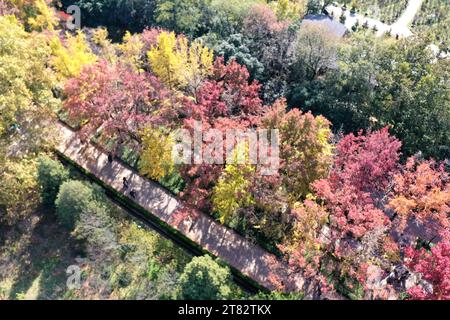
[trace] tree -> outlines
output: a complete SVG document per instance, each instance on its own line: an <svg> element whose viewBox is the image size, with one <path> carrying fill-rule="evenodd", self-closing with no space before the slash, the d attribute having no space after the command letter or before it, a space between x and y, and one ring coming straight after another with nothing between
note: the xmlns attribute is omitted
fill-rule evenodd
<svg viewBox="0 0 450 320"><path fill-rule="evenodd" d="M249 83L249 74L246 68L233 61L225 65L223 58L217 58L210 76L199 89L196 101L189 100L185 102L182 115L184 119L183 127L193 133L196 121L201 121L203 132L211 128L221 131L225 138L226 130L233 129L245 129L258 124L264 109L258 94L260 85L255 81ZM186 183L186 188L181 195L192 204L206 210L211 209L211 193L223 170L223 165L211 164L194 164L192 165L183 165L180 169L181 176Z"/></svg>
<svg viewBox="0 0 450 320"><path fill-rule="evenodd" d="M300 266L306 262L312 261L314 266L318 266L322 274L330 279L329 283L337 290L360 298L364 297L364 287L371 265L380 266L392 265L385 260L390 256L391 247L388 233L390 222L386 214L381 210L390 182L399 169L399 156L400 142L389 134L387 128L378 131L370 132L366 135L357 135L349 134L339 141L336 147L336 155L334 165L328 178L318 180L312 184L320 207L307 202L298 212L300 220L300 231L309 220L314 227L302 239L294 252L299 255ZM326 226L322 227L324 216L323 210L326 210L329 219ZM314 250L310 251L309 243L319 246L320 251ZM323 279L319 274L319 281L323 284Z"/></svg>
<svg viewBox="0 0 450 320"><path fill-rule="evenodd" d="M38 31L48 30L53 31L55 26L59 23L58 19L53 8L48 5L50 1L42 0L37 0L33 1L29 1L29 7L23 11L28 12L33 12L33 14L29 16L26 21L30 29ZM21 0L16 2L22 2Z"/></svg>
<svg viewBox="0 0 450 320"><path fill-rule="evenodd" d="M24 24L28 32L29 31L42 31L46 30L53 31L58 22L56 15L53 8L49 7L49 1L43 0L9 0L4 4L11 14L15 14Z"/></svg>
<svg viewBox="0 0 450 320"><path fill-rule="evenodd" d="M48 66L50 55L44 36L25 32L23 26L12 16L0 16L0 75L0 133L0 146L3 154L9 157L21 157L29 153L35 153L41 146L50 145L53 140L52 127L52 121L54 117L54 112L58 104L58 100L54 98L52 91L55 81L51 70Z"/></svg>
<svg viewBox="0 0 450 320"><path fill-rule="evenodd" d="M209 256L207 255L200 257L194 257L191 262L187 264L179 280L180 282L179 294L181 299L196 300L220 300L230 298L231 290L229 283L231 280L231 274L228 268L221 266Z"/></svg>
<svg viewBox="0 0 450 320"><path fill-rule="evenodd" d="M255 169L252 165L248 163L248 144L238 144L233 152L233 159L232 163L227 163L219 180L213 191L212 200L214 209L218 211L221 223L229 222L229 221L240 207L250 206L253 202L251 194L249 190L251 186L252 177L254 173ZM243 156L245 164L238 164L238 158Z"/></svg>
<svg viewBox="0 0 450 320"><path fill-rule="evenodd" d="M120 245L118 239L115 222L108 213L106 203L101 203L90 201L87 205L82 208L79 213L79 217L75 222L73 234L76 238L87 244L85 247L87 252L86 253L89 258L95 261L100 265L105 265L105 266L113 264L115 260L119 258Z"/></svg>
<svg viewBox="0 0 450 320"><path fill-rule="evenodd" d="M269 129L278 129L281 143L280 150L281 165L280 172L284 186L286 189L292 203L306 198L307 194L311 192L310 184L318 179L326 177L332 164L332 154L333 148L330 142L332 136L329 122L324 117L320 116L315 117L310 113L303 114L296 108L286 113L286 105L284 100L279 101L267 112L262 120L263 127Z"/></svg>
<svg viewBox="0 0 450 320"><path fill-rule="evenodd" d="M253 175L253 178L248 182L249 186L248 188L252 202L238 209L235 215L239 220L235 222L239 222L239 230L245 230L245 234L249 236L253 236L257 239L261 240L268 244L273 245L281 243L285 240L292 237L293 222L291 209L289 205L289 200L288 195L282 183L282 178L278 175L262 175L258 169Z"/></svg>
<svg viewBox="0 0 450 320"><path fill-rule="evenodd" d="M379 131L370 132L369 134L356 136L352 134L345 136L336 147L337 155L330 176L326 179L317 180L314 184L314 188L319 199L323 199L331 213L331 223L340 231L342 237L348 235L359 238L369 231L386 224L387 218L381 210L377 208L378 201L382 199L392 178L399 169L399 151L401 144L395 137L390 136L388 130L385 128Z"/></svg>
<svg viewBox="0 0 450 320"><path fill-rule="evenodd" d="M101 127L104 135L117 138L124 143L129 138L140 142L140 132L153 118L155 112L161 113L165 110L173 107L168 101L167 92L155 77L147 73L137 73L128 66L120 64L110 65L105 61L100 61L96 64L86 66L78 77L69 80L65 86L65 93L67 97L64 103L64 107L69 113L70 118L84 125L81 133L85 135L92 134Z"/></svg>
<svg viewBox="0 0 450 320"><path fill-rule="evenodd" d="M59 162L54 160L47 156L43 155L38 158L38 167L37 176L40 187L41 185L41 190L43 201L46 205L53 206L59 191L60 186L69 179L69 171Z"/></svg>
<svg viewBox="0 0 450 320"><path fill-rule="evenodd" d="M159 0L155 12L155 21L164 28L175 31L177 34L182 33L194 37L201 35L204 31L204 26L203 26L205 18L204 16L207 12L209 8L208 6L211 1L209 0Z"/></svg>
<svg viewBox="0 0 450 320"><path fill-rule="evenodd" d="M243 34L239 33L231 35L224 39L219 38L215 33L203 38L205 44L213 50L216 56L223 56L225 62L229 62L233 60L246 67L250 74L250 79L262 79L264 74L264 66L253 54L247 45L247 41Z"/></svg>
<svg viewBox="0 0 450 320"><path fill-rule="evenodd" d="M119 47L121 54L121 62L125 64L127 63L134 68L135 71L143 71L143 58L145 55L143 51L144 45L145 45L138 34L132 35L128 30L125 34Z"/></svg>
<svg viewBox="0 0 450 320"><path fill-rule="evenodd" d="M242 34L244 35L246 45L252 54L264 67L264 72L258 79L263 85L262 91L264 100L271 104L277 99L282 97L286 91L287 81L290 66L293 61L292 48L292 44L295 42L297 26L288 20L284 21L278 21L276 15L267 5L259 4L254 4L243 22Z"/></svg>
<svg viewBox="0 0 450 320"><path fill-rule="evenodd" d="M427 282L432 286L432 290L427 289L424 285L419 284L409 289L408 292L412 299L417 300L450 300L450 244L447 242L442 242L434 246L428 253L424 248L417 250L409 247L406 252L406 265L415 272L421 274L422 279Z"/></svg>
<svg viewBox="0 0 450 320"><path fill-rule="evenodd" d="M84 183L79 181L72 180L64 182L61 186L55 202L57 215L63 225L70 229L74 228L82 213L86 211L93 202L94 198L94 192L92 188Z"/></svg>
<svg viewBox="0 0 450 320"><path fill-rule="evenodd" d="M13 159L0 159L0 176L2 187L0 190L0 209L5 211L6 217L9 221L13 221L18 217L28 212L28 209L32 208L34 204L38 203L39 196L38 192L37 175L37 167L35 159L31 158L31 159L24 158L19 160ZM0 219L6 218L5 217L1 217Z"/></svg>
<svg viewBox="0 0 450 320"><path fill-rule="evenodd" d="M62 40L56 37L52 39L50 45L52 49L53 59L53 65L61 79L65 79L78 76L82 70L84 66L92 64L96 61L96 57L92 52L86 40L84 32L78 31L74 37L68 33L65 35L65 39Z"/></svg>
<svg viewBox="0 0 450 320"><path fill-rule="evenodd" d="M328 28L319 24L305 23L299 31L295 50L295 64L293 68L293 72L297 80L311 81L324 74L327 70L335 67L337 56L337 49L341 40L338 36L328 30Z"/></svg>
<svg viewBox="0 0 450 320"><path fill-rule="evenodd" d="M79 6L81 10L83 26L91 27L106 26L113 39L120 40L126 31L135 32L140 32L147 27L155 25L154 16L157 0L79 0L75 1L67 0L61 0L63 6L75 5Z"/></svg>
<svg viewBox="0 0 450 320"><path fill-rule="evenodd" d="M189 45L186 37L180 36L176 37L175 33L161 32L157 38L158 44L150 49L148 56L152 70L162 81L171 88L185 89L191 94L195 96L197 90L205 77L209 74L213 60L213 55L211 51L203 46L200 42L196 41Z"/></svg>
<svg viewBox="0 0 450 320"><path fill-rule="evenodd" d="M196 101L187 103L186 112L186 116L198 120L202 120L213 126L221 120L228 118L237 119L238 122L249 123L245 125L254 124L259 116L263 113L263 106L259 94L260 86L257 81L249 82L249 73L247 69L233 60L226 64L223 58L218 58L215 62L210 76L199 88Z"/></svg>
<svg viewBox="0 0 450 320"><path fill-rule="evenodd" d="M232 34L238 33L242 30L243 22L251 10L252 6L261 1L257 0L248 0L244 1L236 0L212 0L209 6L210 11L205 18L206 23L206 28L210 34L216 34L218 37L223 39Z"/></svg>
<svg viewBox="0 0 450 320"><path fill-rule="evenodd" d="M291 209L291 214L294 218L292 236L287 238L279 247L287 257L289 268L295 272L301 272L305 278L319 283L322 289L328 288L329 284L321 273L323 261L326 255L327 237L327 225L329 221L329 214L324 207L316 203L311 196L302 203L298 203Z"/></svg>
<svg viewBox="0 0 450 320"><path fill-rule="evenodd" d="M280 21L289 19L292 20L302 19L305 14L307 9L307 5L308 1L306 0L278 0L270 3L274 9L278 20Z"/></svg>
<svg viewBox="0 0 450 320"><path fill-rule="evenodd" d="M291 90L290 104L303 103L307 108L325 115L338 129L341 125L346 132L356 132L360 129L370 127L377 129L387 126L403 142L402 150L406 158L421 150L425 157L433 157L439 160L448 158L450 111L445 107L448 100L449 90L445 84L450 64L448 59L435 59L428 47L430 41L425 38L415 40L405 39L398 41L389 37L377 38L366 31L354 35L349 43L342 46L338 53L338 68L331 69L319 80L298 85L295 90ZM415 120L421 118L421 122L417 124Z"/></svg>
<svg viewBox="0 0 450 320"><path fill-rule="evenodd" d="M142 150L140 158L139 167L140 173L157 181L170 174L174 171L174 165L172 157L172 150L174 142L170 134L169 134L160 128L155 128L147 127L142 134Z"/></svg>
<svg viewBox="0 0 450 320"><path fill-rule="evenodd" d="M322 10L321 0L308 0L307 7L307 13L310 14L320 14Z"/></svg>
<svg viewBox="0 0 450 320"><path fill-rule="evenodd" d="M104 28L97 28L92 30L85 30L87 37L91 39L90 44L91 48L97 55L98 59L102 59L107 61L112 64L117 63L118 57L118 50L117 45L113 44L109 38L108 30ZM127 62L134 62L134 58L130 58L133 60Z"/></svg>
<svg viewBox="0 0 450 320"><path fill-rule="evenodd" d="M393 187L388 205L395 213L394 220L396 231L400 234L404 236L409 233L407 229L412 224L416 225L410 229L417 229L417 225L420 225L420 234L413 234L410 242L415 241L418 235L424 241L431 242L435 242L440 238L450 238L449 230L450 222L448 216L448 212L450 212L450 198L449 175L446 171L443 163L439 165L433 160L428 161L420 160L415 157L409 158L403 171L394 176Z"/></svg>

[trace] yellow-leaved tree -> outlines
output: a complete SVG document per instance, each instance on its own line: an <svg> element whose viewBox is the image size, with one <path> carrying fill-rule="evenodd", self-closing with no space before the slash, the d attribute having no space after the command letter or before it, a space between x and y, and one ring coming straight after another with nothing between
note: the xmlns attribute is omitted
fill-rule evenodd
<svg viewBox="0 0 450 320"><path fill-rule="evenodd" d="M50 51L43 35L36 33L27 33L21 23L13 16L0 16L0 147L14 145L8 152L22 155L29 151L34 152L43 143L50 140L50 129L53 116L59 102L53 95L52 91L55 81L52 71L48 66L50 58Z"/></svg>
<svg viewBox="0 0 450 320"><path fill-rule="evenodd" d="M111 42L108 38L108 33L107 29L103 28L95 28L92 33L92 42L98 46L98 51L97 55L104 59L112 64L116 63L118 59L116 49L116 45Z"/></svg>
<svg viewBox="0 0 450 320"><path fill-rule="evenodd" d="M140 173L154 180L159 180L174 171L174 162L172 156L172 150L174 143L173 137L161 128L147 127L141 135L142 141L142 149L140 157L139 168Z"/></svg>
<svg viewBox="0 0 450 320"><path fill-rule="evenodd" d="M37 181L37 168L35 159L31 158L27 159L0 161L0 179L3 187L0 190L0 212L3 208L7 214L24 214L29 207L39 199L39 195ZM14 217L7 216L8 219Z"/></svg>
<svg viewBox="0 0 450 320"><path fill-rule="evenodd" d="M57 36L52 39L50 44L54 58L53 59L53 65L61 79L64 79L78 76L85 65L91 64L96 61L96 57L92 52L86 40L84 32L78 31L74 37L67 32L64 44Z"/></svg>
<svg viewBox="0 0 450 320"><path fill-rule="evenodd" d="M133 35L128 31L127 31L124 36L121 44L119 44L119 49L121 53L121 61L130 65L135 70L140 72L143 71L143 63L144 65L143 56L143 52L144 44L137 33Z"/></svg>
<svg viewBox="0 0 450 320"><path fill-rule="evenodd" d="M278 0L270 3L270 5L274 10L279 21L290 19L294 20L295 19L301 19L306 14L307 8L308 0Z"/></svg>
<svg viewBox="0 0 450 320"><path fill-rule="evenodd" d="M55 26L58 24L58 19L56 15L55 10L48 5L49 1L43 0L9 0L5 1L0 1L0 5L5 6L9 11L17 16L24 23L26 30L31 31L39 31L48 30L53 31Z"/></svg>
<svg viewBox="0 0 450 320"><path fill-rule="evenodd" d="M34 5L35 14L29 17L27 21L29 27L33 30L39 31L48 30L53 31L55 26L58 24L58 19L53 8L50 8L45 0L35 0L30 2Z"/></svg>
<svg viewBox="0 0 450 320"><path fill-rule="evenodd" d="M213 52L202 45L200 41L195 41L189 45L188 39L182 36L177 37L175 33L161 32L157 38L157 45L152 47L148 53L148 57L153 72L167 85L171 88L186 90L190 93L194 95L204 79L210 72L213 62Z"/></svg>
<svg viewBox="0 0 450 320"><path fill-rule="evenodd" d="M254 201L253 197L250 191L251 183L251 178L255 172L255 167L248 162L248 144L244 143L238 143L233 152L232 161L228 162L218 182L213 191L212 201L214 209L219 213L219 219L221 223L229 222L239 208L252 205Z"/></svg>

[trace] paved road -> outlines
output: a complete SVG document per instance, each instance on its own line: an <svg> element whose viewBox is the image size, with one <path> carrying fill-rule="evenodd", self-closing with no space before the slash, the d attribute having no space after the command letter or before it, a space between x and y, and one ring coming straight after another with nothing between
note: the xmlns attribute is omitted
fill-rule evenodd
<svg viewBox="0 0 450 320"><path fill-rule="evenodd" d="M226 227L217 222L209 216L197 210L190 208L166 190L157 184L142 177L121 163L116 161L108 163L107 155L91 144L82 145L76 133L61 123L57 124L60 135L60 141L56 149L120 193L128 194L123 188L122 179L126 176L130 183L130 188L136 190L137 194L136 199L132 199L149 212L170 225L207 250L244 274L270 290L274 290L275 286L270 280L270 274L276 274L286 284L289 291L304 291L305 282L300 275L287 276L287 267L272 254Z"/></svg>
<svg viewBox="0 0 450 320"><path fill-rule="evenodd" d="M422 0L410 0L407 7L402 14L398 20L391 25L385 24L378 20L370 18L366 18L365 16L358 14L351 14L349 9L345 10L344 14L346 17L345 25L348 30L351 30L352 26L358 21L361 26L367 22L370 29L374 28L375 25L377 29L377 35L380 36L384 34L390 30L393 37L394 36L399 35L399 37L408 37L413 34L409 27L422 4ZM342 9L333 5L328 5L326 8L328 12L332 12L335 19L339 19L342 13Z"/></svg>

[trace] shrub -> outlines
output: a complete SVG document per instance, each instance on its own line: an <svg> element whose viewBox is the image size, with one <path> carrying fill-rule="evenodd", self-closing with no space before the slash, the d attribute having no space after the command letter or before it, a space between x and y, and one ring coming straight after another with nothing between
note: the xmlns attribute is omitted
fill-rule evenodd
<svg viewBox="0 0 450 320"><path fill-rule="evenodd" d="M230 298L232 293L232 290L229 285L231 278L230 270L226 267L221 266L209 256L205 256L199 257L194 257L191 262L187 264L180 278L180 282L179 295L181 299L198 300L218 300Z"/></svg>
<svg viewBox="0 0 450 320"><path fill-rule="evenodd" d="M61 185L57 198L55 202L58 217L63 225L71 229L73 229L80 216L81 213L89 208L94 197L93 193L94 193L93 189L89 186L79 181L67 181Z"/></svg>
<svg viewBox="0 0 450 320"><path fill-rule="evenodd" d="M115 222L108 213L106 207L95 201L91 201L80 213L79 218L75 224L74 236L78 239L86 241L89 245L88 255L98 258L102 257L102 260L107 261L111 259L113 255L116 255L120 247L118 243L115 226Z"/></svg>
<svg viewBox="0 0 450 320"><path fill-rule="evenodd" d="M44 204L49 205L54 205L55 200L59 191L60 186L69 179L69 171L58 161L54 160L49 157L44 155L38 158L38 182L41 187L42 197Z"/></svg>

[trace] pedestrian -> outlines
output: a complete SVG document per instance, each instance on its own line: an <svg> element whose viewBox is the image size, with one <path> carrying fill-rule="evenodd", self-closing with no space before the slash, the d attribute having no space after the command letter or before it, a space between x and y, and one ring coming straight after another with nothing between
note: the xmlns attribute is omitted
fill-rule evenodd
<svg viewBox="0 0 450 320"><path fill-rule="evenodd" d="M130 193L130 197L134 199L136 198L136 192L133 190L131 190Z"/></svg>
<svg viewBox="0 0 450 320"><path fill-rule="evenodd" d="M129 184L127 178L125 177L123 177L123 186L125 190L128 189Z"/></svg>
<svg viewBox="0 0 450 320"><path fill-rule="evenodd" d="M108 162L111 163L113 162L113 156L111 152L109 152L108 155Z"/></svg>

